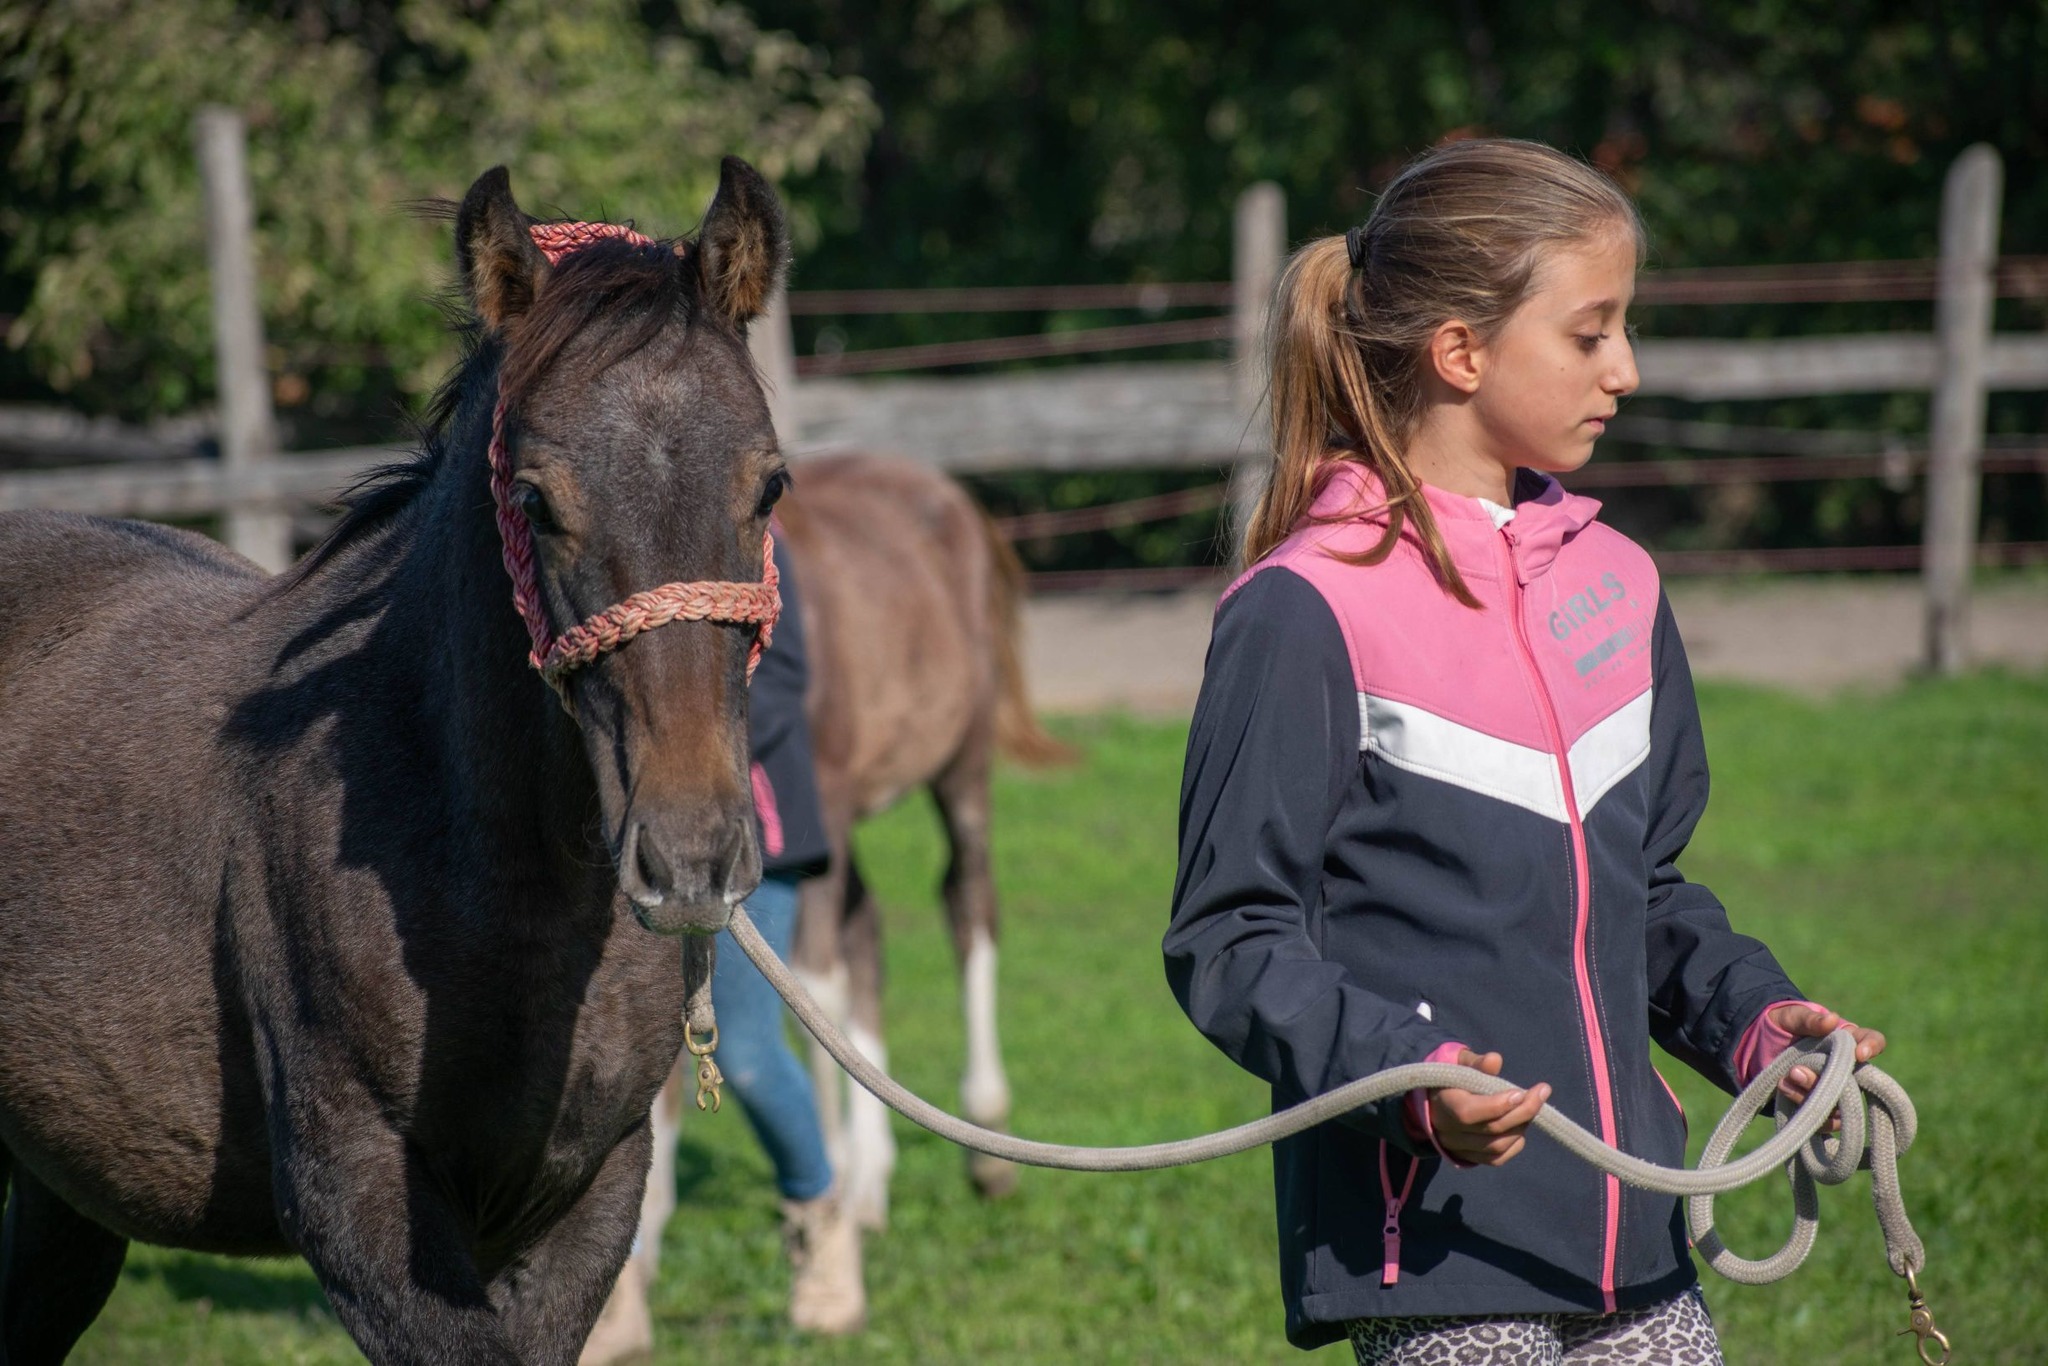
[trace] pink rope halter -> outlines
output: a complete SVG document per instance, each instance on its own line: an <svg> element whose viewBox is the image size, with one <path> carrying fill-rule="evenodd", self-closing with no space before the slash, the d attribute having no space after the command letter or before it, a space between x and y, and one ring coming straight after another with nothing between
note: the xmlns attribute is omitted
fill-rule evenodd
<svg viewBox="0 0 2048 1366"><path fill-rule="evenodd" d="M564 676L642 633L681 619L759 625L748 659L749 680L769 644L780 611L779 576L773 561L773 534L763 534L763 579L758 582L699 581L671 583L635 594L554 637L541 604L531 526L512 504L512 469L505 433L507 404L502 387L493 412L490 449L490 484L503 546L503 561L513 584L513 599L532 639L529 662L558 694L564 694ZM553 265L573 251L605 239L620 238L638 245L651 245L650 239L615 223L537 223L530 228L534 242Z"/></svg>

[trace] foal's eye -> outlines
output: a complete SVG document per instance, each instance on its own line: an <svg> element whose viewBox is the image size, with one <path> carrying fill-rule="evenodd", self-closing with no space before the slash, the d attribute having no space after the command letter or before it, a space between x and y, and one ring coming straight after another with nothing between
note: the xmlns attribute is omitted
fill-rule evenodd
<svg viewBox="0 0 2048 1366"><path fill-rule="evenodd" d="M757 508L757 516L767 516L790 486L791 480L789 473L785 470L777 470L767 481Z"/></svg>
<svg viewBox="0 0 2048 1366"><path fill-rule="evenodd" d="M516 496L518 509L534 531L545 533L555 531L558 527L546 497L539 488L530 484L522 484Z"/></svg>

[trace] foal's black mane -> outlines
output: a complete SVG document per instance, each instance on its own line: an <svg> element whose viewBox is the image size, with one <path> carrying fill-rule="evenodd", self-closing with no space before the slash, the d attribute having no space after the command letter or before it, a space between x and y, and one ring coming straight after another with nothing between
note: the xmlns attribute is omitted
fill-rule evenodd
<svg viewBox="0 0 2048 1366"><path fill-rule="evenodd" d="M511 322L503 337L489 334L466 304L445 305L461 343L461 356L430 400L423 417L415 423L416 454L371 469L342 496L345 513L315 547L274 582L273 591L283 595L298 586L344 549L391 521L431 484L450 453L450 434L457 415L485 385L502 382L512 414L549 377L570 342L588 333L596 343L579 364L591 377L637 352L673 323L713 316L697 309L698 272L688 238L638 243L614 237L594 243L563 257L529 312Z"/></svg>

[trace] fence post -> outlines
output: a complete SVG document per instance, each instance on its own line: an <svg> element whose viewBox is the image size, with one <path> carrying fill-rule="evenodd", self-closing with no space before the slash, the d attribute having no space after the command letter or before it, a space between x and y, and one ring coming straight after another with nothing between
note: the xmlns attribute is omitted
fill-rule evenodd
<svg viewBox="0 0 2048 1366"><path fill-rule="evenodd" d="M1985 362L1991 339L2003 165L1997 151L1985 143L1964 149L1945 178L1940 225L1936 334L1939 369L1931 411L1923 557L1927 670L1941 675L1957 672L1966 662L1968 601L1978 534L1981 456L1986 406Z"/></svg>
<svg viewBox="0 0 2048 1366"><path fill-rule="evenodd" d="M195 133L206 206L206 242L212 301L222 459L231 491L224 520L228 546L271 572L285 568L291 560L290 515L274 506L241 501L232 495L235 475L260 469L275 458L278 446L260 314L254 254L253 207L246 161L243 120L235 110L209 105L198 112Z"/></svg>
<svg viewBox="0 0 2048 1366"><path fill-rule="evenodd" d="M1261 181L1246 188L1237 199L1234 214L1233 271L1233 366L1239 409L1247 426L1243 453L1232 473L1226 529L1232 566L1236 566L1242 536L1270 475L1270 456L1265 435L1257 423L1266 383L1262 348L1267 314L1286 253L1286 208L1283 190L1275 182Z"/></svg>
<svg viewBox="0 0 2048 1366"><path fill-rule="evenodd" d="M780 443L786 454L792 453L803 436L795 402L796 375L795 356L788 292L785 287L774 294L766 311L751 324L748 331L749 348L763 383L773 423Z"/></svg>

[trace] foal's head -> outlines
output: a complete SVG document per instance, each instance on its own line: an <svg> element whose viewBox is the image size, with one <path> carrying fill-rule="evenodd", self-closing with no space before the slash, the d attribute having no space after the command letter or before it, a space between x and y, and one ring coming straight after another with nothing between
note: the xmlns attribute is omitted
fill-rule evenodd
<svg viewBox="0 0 2048 1366"><path fill-rule="evenodd" d="M472 186L457 215L458 264L487 341L499 347L512 513L530 529L541 614L555 636L639 592L682 581L755 581L763 578L763 529L788 478L744 334L777 286L787 252L784 221L773 193L753 168L731 157L695 242L612 238L575 249L550 264L498 168ZM746 683L754 626L706 621L679 621L639 635L559 678L562 698L580 728L619 882L649 929L717 930L760 879L747 768ZM508 582L483 585L512 614Z"/></svg>

